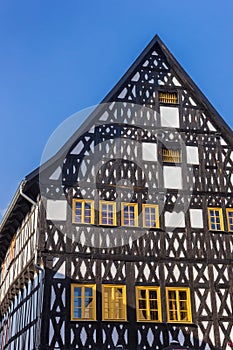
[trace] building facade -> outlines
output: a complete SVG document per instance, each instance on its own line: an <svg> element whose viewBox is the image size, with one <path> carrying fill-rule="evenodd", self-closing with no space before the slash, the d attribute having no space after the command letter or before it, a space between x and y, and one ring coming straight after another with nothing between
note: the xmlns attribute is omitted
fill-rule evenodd
<svg viewBox="0 0 233 350"><path fill-rule="evenodd" d="M227 349L227 343L233 340L233 224L232 173L233 159L231 130L172 55L157 35L99 106L92 111L85 121L54 157L26 177L17 191L0 225L0 249L1 272L0 296L1 326L0 349L15 350L54 349L79 350L96 349L164 349L174 340L187 347L206 350Z"/></svg>

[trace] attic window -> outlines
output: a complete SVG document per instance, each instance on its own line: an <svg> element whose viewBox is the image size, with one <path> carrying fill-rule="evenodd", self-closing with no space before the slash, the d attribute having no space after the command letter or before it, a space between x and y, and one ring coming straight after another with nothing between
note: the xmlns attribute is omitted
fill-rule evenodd
<svg viewBox="0 0 233 350"><path fill-rule="evenodd" d="M176 92L168 93L170 92L159 92L159 101L160 103L171 104L177 104L178 102L178 97Z"/></svg>
<svg viewBox="0 0 233 350"><path fill-rule="evenodd" d="M163 162L168 163L181 163L181 154L180 150L169 149L163 148L162 151L162 158Z"/></svg>

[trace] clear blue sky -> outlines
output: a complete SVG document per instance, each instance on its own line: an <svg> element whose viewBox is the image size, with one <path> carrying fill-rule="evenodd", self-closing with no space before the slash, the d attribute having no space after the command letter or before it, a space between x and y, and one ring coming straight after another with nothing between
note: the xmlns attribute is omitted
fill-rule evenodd
<svg viewBox="0 0 233 350"><path fill-rule="evenodd" d="M0 184L0 214L7 207L21 179L39 165L42 152L47 140L56 127L70 115L86 107L97 104L111 89L152 38L157 33L229 125L233 126L233 112L231 107L233 99L233 71L232 67L233 47L233 0L198 0L194 1L180 0L157 1L153 0L100 0L96 1L80 0L0 0L0 140L1 173Z"/></svg>

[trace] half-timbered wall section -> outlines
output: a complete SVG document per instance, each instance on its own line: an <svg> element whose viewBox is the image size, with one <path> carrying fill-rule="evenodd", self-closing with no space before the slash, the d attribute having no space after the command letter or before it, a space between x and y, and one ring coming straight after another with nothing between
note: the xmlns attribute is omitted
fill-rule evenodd
<svg viewBox="0 0 233 350"><path fill-rule="evenodd" d="M130 350L164 349L171 340L177 340L183 345L204 350L225 349L228 341L233 341L233 226L232 171L233 167L232 132L176 61L160 39L156 36L98 108L94 111L55 157L39 170L26 178L29 184L40 177L40 188L44 209L40 216L40 248L45 274L41 340L40 349L65 349L70 350L113 349L118 346ZM6 330L10 308L4 314L3 323ZM6 260L10 259L10 247Z"/></svg>
<svg viewBox="0 0 233 350"><path fill-rule="evenodd" d="M42 276L41 272L38 274L31 275L31 279L23 286L11 300L11 304L5 312L1 324L0 350L7 349L23 349L32 350L36 349L40 341L40 317L43 293Z"/></svg>
<svg viewBox="0 0 233 350"><path fill-rule="evenodd" d="M0 297L1 309L4 310L6 309L11 301L12 296L14 296L18 291L30 277L30 272L34 273L33 259L35 252L35 233L37 225L37 214L38 211L34 206L31 211L25 218L22 223L22 224L15 234L12 239L4 260L2 264L1 275L1 292Z"/></svg>
<svg viewBox="0 0 233 350"><path fill-rule="evenodd" d="M38 215L39 211L39 196L37 206L28 206L28 212L22 220L24 213L22 208L21 213L17 222L19 227L11 235L9 246L6 252L5 257L1 265L0 305L2 318L0 328L1 335L0 340L0 349L20 349L35 350L40 342L40 323L43 300L43 272L38 270L35 266L35 255L37 238L39 233Z"/></svg>

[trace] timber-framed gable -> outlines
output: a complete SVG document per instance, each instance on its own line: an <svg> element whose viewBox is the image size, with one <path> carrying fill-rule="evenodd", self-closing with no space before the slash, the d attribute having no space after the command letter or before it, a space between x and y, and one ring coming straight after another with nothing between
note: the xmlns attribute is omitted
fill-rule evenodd
<svg viewBox="0 0 233 350"><path fill-rule="evenodd" d="M125 349L164 349L173 339L185 346L204 350L225 348L233 335L232 295L233 285L233 235L232 168L233 164L232 131L171 54L159 37L155 37L119 82L52 159L27 176L25 181L1 225L0 236L4 248L0 254L2 270L1 290L7 303L1 302L2 322L2 347L19 342L19 350L25 345L31 350L39 344L41 349L113 349L119 346ZM35 245L36 257L32 255L32 264L26 279L21 279L20 274L14 276L20 287L20 293L10 288L11 283L4 287L5 269L11 269L18 262L12 251L18 249L17 236L32 218L37 211L36 220L24 234L27 244L36 231ZM29 300L37 315L17 331L16 314L22 304L29 305ZM41 306L32 299L36 289ZM26 209L19 209L21 200ZM33 333L35 342L30 339Z"/></svg>

